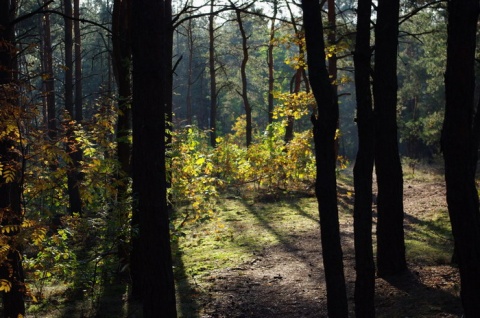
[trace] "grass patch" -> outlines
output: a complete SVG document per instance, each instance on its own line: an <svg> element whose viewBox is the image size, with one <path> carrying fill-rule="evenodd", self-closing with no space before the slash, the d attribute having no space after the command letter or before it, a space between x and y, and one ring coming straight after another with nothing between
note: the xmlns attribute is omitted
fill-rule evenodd
<svg viewBox="0 0 480 318"><path fill-rule="evenodd" d="M451 258L453 251L453 238L451 232L451 226L447 212L443 210L439 210L422 218L422 219L410 217L414 219L409 222L407 228L405 241L407 254L407 258L417 263L438 264L436 265L450 264Z"/></svg>
<svg viewBox="0 0 480 318"><path fill-rule="evenodd" d="M225 199L219 205L217 218L213 221L201 224L186 231L186 236L179 239L175 255L180 256L184 267L188 269L185 274L192 276L199 276L208 275L210 271L217 269L219 270L234 266L249 260L264 249L288 240L289 235L297 231L303 231L312 230L318 227L318 221L315 198L290 199L266 204L262 203L252 203L241 198Z"/></svg>
<svg viewBox="0 0 480 318"><path fill-rule="evenodd" d="M222 200L219 204L217 217L212 221L200 224L186 231L186 236L180 238L173 246L175 265L175 272L178 294L182 299L179 304L179 317L198 317L198 305L196 301L203 294L208 294L209 282L208 276L217 271L237 267L256 258L257 254L268 248L281 243L288 243L289 239L296 233L318 230L318 213L316 200L314 197L300 198L290 197L283 200L266 203L260 202L251 198L230 197Z"/></svg>

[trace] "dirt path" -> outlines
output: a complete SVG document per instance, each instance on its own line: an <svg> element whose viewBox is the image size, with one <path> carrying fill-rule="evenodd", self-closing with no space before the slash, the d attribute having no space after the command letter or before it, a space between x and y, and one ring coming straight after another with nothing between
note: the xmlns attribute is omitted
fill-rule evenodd
<svg viewBox="0 0 480 318"><path fill-rule="evenodd" d="M239 318L277 318L326 317L326 296L320 248L319 230L302 233L293 233L282 243L254 255L253 259L226 270L215 271L206 279L210 283L207 292L208 298L203 300L201 317L206 318L232 317ZM376 299L377 317L459 317L461 310L458 295L458 275L456 270L448 265L417 263L409 260L409 272L402 276L388 281L376 278ZM417 180L411 179L405 181L404 194L405 198L406 226L407 231L410 224L429 217L439 210L446 210L444 183L438 179L426 180ZM353 318L353 291L355 278L353 244L353 223L351 218L342 218L341 225L345 272L350 311Z"/></svg>

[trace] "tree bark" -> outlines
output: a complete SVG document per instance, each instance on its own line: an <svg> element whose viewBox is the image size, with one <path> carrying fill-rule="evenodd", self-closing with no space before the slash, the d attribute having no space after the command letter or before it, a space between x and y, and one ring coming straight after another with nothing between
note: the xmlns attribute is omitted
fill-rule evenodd
<svg viewBox="0 0 480 318"><path fill-rule="evenodd" d="M15 83L16 63L15 33L10 23L14 17L16 5L16 1L6 0L0 0L0 86L1 122L4 123L18 117L20 111L17 101L17 88ZM22 223L23 217L21 202L21 187L22 174L21 159L16 148L16 142L11 138L6 137L0 140L0 158L3 169L9 168L15 174L13 180L7 181L4 174L0 178L0 205L1 217L0 221L2 226L18 226ZM2 292L3 300L3 316L7 318L14 318L25 315L25 306L24 301L25 287L21 254L16 243L16 238L20 229L15 229L14 231L4 235L10 236L8 253L5 259L0 259L0 279L8 281L11 287L10 292Z"/></svg>
<svg viewBox="0 0 480 318"><path fill-rule="evenodd" d="M474 105L476 35L479 11L479 3L475 0L453 0L448 2L447 55L447 64L445 78L446 101L444 122L442 134L442 147L445 163L445 175L448 207L461 279L461 296L465 317L479 317L480 311L480 222L478 193L476 187L474 174L476 162L471 154L475 141L472 126L473 111Z"/></svg>
<svg viewBox="0 0 480 318"><path fill-rule="evenodd" d="M45 123L50 141L54 142L57 137L57 123L56 110L55 87L55 83L53 67L53 54L51 36L50 13L46 13L43 15L42 26L42 70L43 74L42 78L43 82L43 92L46 116L45 117ZM48 9L48 5L47 7L44 9ZM45 4L47 0L44 1Z"/></svg>
<svg viewBox="0 0 480 318"><path fill-rule="evenodd" d="M169 0L134 0L132 4L132 34L136 34L132 39L133 77L133 191L135 199L133 213L137 215L138 225L138 244L134 247L137 251L132 251L132 257L138 257L141 261L139 275L134 277L132 284L139 286L142 291L143 317L176 317L175 290L173 276L166 188L165 143L165 121L171 92L169 83L171 74L171 58L171 9Z"/></svg>
<svg viewBox="0 0 480 318"><path fill-rule="evenodd" d="M192 99L192 87L194 83L193 75L194 41L193 28L192 23L192 19L188 19L186 29L186 35L188 54L188 69L186 101L186 109L187 125L193 125Z"/></svg>
<svg viewBox="0 0 480 318"><path fill-rule="evenodd" d="M65 18L64 16L65 56L65 70L64 101L65 107L71 119L75 119L75 113L73 75L74 66L73 57L73 42L72 25L73 10L71 0L63 0ZM79 189L78 170L78 166L79 166L77 154L78 149L75 145L75 141L73 135L73 127L67 122L67 129L66 134L67 139L66 150L71 159L67 173L67 182L69 198L69 212L82 214L82 203Z"/></svg>
<svg viewBox="0 0 480 318"><path fill-rule="evenodd" d="M245 31L243 24L240 10L236 8L236 17L239 27L241 35L242 41L242 48L243 56L241 64L241 75L242 89L239 93L242 98L244 106L246 117L246 146L249 147L252 141L252 111L250 103L248 97L248 89L247 82L246 67L249 57L248 46L247 42L248 38Z"/></svg>
<svg viewBox="0 0 480 318"><path fill-rule="evenodd" d="M82 64L81 43L81 39L80 20L79 22L80 14L80 0L74 0L74 19L75 19L73 23L74 27L74 53L75 57L74 61L75 69L75 97L74 101L75 107L75 119L77 123L81 123L83 120L83 104L82 73ZM82 155L79 155L78 161L82 161ZM78 153L81 154L79 150Z"/></svg>
<svg viewBox="0 0 480 318"><path fill-rule="evenodd" d="M336 11L335 0L327 0L328 13L327 16L328 20L328 24L327 41L329 46L334 46L337 44L336 19ZM334 91L334 101L338 108L338 86L337 81L338 73L337 58L336 49L329 52L331 53L327 56L328 64L328 69L330 77ZM335 154L338 158L339 146L339 137L338 134L335 143ZM337 129L339 129L339 120L337 120Z"/></svg>
<svg viewBox="0 0 480 318"><path fill-rule="evenodd" d="M378 275L383 277L398 274L407 269L405 254L403 219L404 219L403 202L403 180L402 169L398 149L397 124L396 118L397 110L397 79L396 75L397 63L399 0L390 1L386 0L378 0L377 21L375 28L375 66L373 91L376 122L375 163L378 189L377 204L378 219L377 224L377 265Z"/></svg>
<svg viewBox="0 0 480 318"><path fill-rule="evenodd" d="M215 30L215 24L214 20L215 16L214 11L214 0L210 0L209 30L209 62L210 84L210 143L212 147L216 147L216 140L217 136L216 131L217 104L217 84L215 62L215 38L214 34Z"/></svg>
<svg viewBox="0 0 480 318"><path fill-rule="evenodd" d="M271 22L269 36L269 41L267 54L268 74L268 124L273 124L274 95L273 95L275 79L274 78L274 56L273 56L275 33L276 29L275 25L276 21L276 17L278 12L278 0L273 0L273 15L271 19Z"/></svg>
<svg viewBox="0 0 480 318"><path fill-rule="evenodd" d="M355 291L354 296L356 317L375 317L374 297L375 287L375 268L372 243L372 178L375 150L375 131L370 82L371 60L370 37L371 0L359 0L357 12L357 31L354 55L355 81L357 107L358 149L354 169L354 186L355 192L354 215L354 236L356 271Z"/></svg>
<svg viewBox="0 0 480 318"><path fill-rule="evenodd" d="M311 88L317 102L317 114L312 116L316 159L316 184L315 188L319 207L322 247L327 291L327 301L328 313L330 317L348 317L348 309L345 284L339 226L336 186L335 134L338 117L338 108L335 102L334 92L325 63L325 46L323 38L323 29L320 4L318 0L303 0L302 4L310 83Z"/></svg>
<svg viewBox="0 0 480 318"><path fill-rule="evenodd" d="M131 144L129 141L129 136L131 132L131 79L131 23L130 18L131 0L115 0L114 5L112 19L112 24L113 68L117 86L118 94L118 98L117 102L118 108L117 127L116 131L117 151L117 157L120 163L120 169L119 178L126 180L121 184L117 190L117 197L121 200L126 197L127 183L126 179L131 176L130 158L131 156Z"/></svg>

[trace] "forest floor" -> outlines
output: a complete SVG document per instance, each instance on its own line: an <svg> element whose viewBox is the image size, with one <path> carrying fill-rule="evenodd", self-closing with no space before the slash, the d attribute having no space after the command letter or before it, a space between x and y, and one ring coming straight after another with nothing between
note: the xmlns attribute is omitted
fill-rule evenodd
<svg viewBox="0 0 480 318"><path fill-rule="evenodd" d="M317 201L312 190L296 192L267 193L256 188L236 188L223 195L219 201L217 217L207 222L193 224L183 236L172 242L177 295L178 317L189 318L294 318L327 317L327 298L322 259ZM459 296L459 281L458 270L449 264L453 245L446 205L445 190L442 172L430 166L414 171L410 168L404 169L405 236L408 271L402 275L386 279L377 277L375 298L376 316L388 318L423 317L460 317L462 312ZM138 307L127 301L128 289L126 283L118 283L104 287L98 297L70 302L57 301L56 296L64 292L52 292L48 302L50 310L40 308L35 313L32 306L27 317L55 318L59 317L80 318L90 317L105 318L142 317ZM354 317L354 303L355 261L353 241L353 204L354 200L352 173L348 169L339 173L338 188L340 226L346 283L350 317ZM372 221L376 221L375 205Z"/></svg>
<svg viewBox="0 0 480 318"><path fill-rule="evenodd" d="M221 261L209 269L207 264L198 270L187 271L189 286L179 284L180 304L179 317L224 318L277 318L327 317L326 291L322 260L315 196L293 196L282 199L266 195L252 198L243 195L225 197L224 211L234 211L239 216L226 218L223 228L230 228L231 241L241 241L248 253L230 260L227 268ZM427 171L405 174L404 186L405 230L409 271L400 276L387 279L376 278L375 304L377 317L461 317L458 270L450 265L452 246L446 206L444 181L437 171ZM353 204L351 176L346 176L339 184L340 224L350 316L354 317L353 297L355 280L352 212ZM252 223L248 220L251 214L257 221ZM250 241L241 235L253 235ZM212 250L220 249L218 245L213 244ZM185 251L182 255L186 260L189 256ZM304 220L299 222L297 216ZM244 209L238 208L239 203Z"/></svg>

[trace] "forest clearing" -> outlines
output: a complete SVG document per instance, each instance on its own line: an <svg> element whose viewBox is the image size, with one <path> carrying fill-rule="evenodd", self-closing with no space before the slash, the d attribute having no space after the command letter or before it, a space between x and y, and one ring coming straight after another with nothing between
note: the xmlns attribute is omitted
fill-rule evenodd
<svg viewBox="0 0 480 318"><path fill-rule="evenodd" d="M214 221L201 224L188 231L185 236L174 241L174 263L178 300L178 316L186 318L222 318L327 317L325 284L322 264L317 204L313 192L280 193L272 194L244 189L221 196L218 212ZM412 173L411 168L405 170L405 219L408 272L390 279L375 278L376 290L375 301L377 317L459 317L462 311L459 295L459 282L458 269L451 264L453 245L445 199L445 187L441 169L425 166ZM103 287L105 293L94 306L87 299L84 303L59 301L56 308L50 303L49 310L32 313L31 317L75 317L138 317L127 301L126 284L118 284ZM351 173L348 169L339 174L340 223L350 315L354 317L353 292L355 278L354 261L352 208L354 198ZM64 297L60 294L48 296L52 299Z"/></svg>
<svg viewBox="0 0 480 318"><path fill-rule="evenodd" d="M224 198L217 225L210 224L206 229L199 228L180 241L183 263L176 272L177 276L183 270L184 285L180 285L179 317L279 317L327 317L324 275L322 266L317 204L313 194L299 193L274 196L266 194L246 192L243 196L228 196ZM459 317L461 312L458 270L450 263L453 247L445 199L445 188L442 175L430 167L405 177L405 219L408 272L391 280L376 278L376 317ZM351 317L353 315L353 290L355 278L354 261L352 208L353 204L352 181L347 172L343 172L339 182L340 225Z"/></svg>

